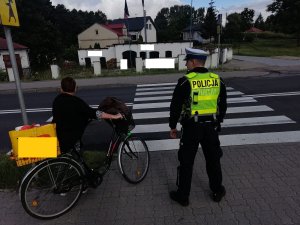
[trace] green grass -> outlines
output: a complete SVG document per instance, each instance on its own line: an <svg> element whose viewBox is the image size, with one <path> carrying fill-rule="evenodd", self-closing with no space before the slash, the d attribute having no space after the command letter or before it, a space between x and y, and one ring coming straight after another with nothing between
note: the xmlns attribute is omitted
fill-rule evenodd
<svg viewBox="0 0 300 225"><path fill-rule="evenodd" d="M258 39L251 43L242 43L238 46L234 46L233 49L234 54L240 55L253 56L273 57L274 56L291 56L300 57L300 46L297 46L297 42L296 39Z"/></svg>
<svg viewBox="0 0 300 225"><path fill-rule="evenodd" d="M168 74L177 73L181 71L179 71L175 69L147 69L140 73L137 73L135 69L122 70L118 69L113 69L109 70L105 69L101 71L101 75L97 77L117 77L136 76L152 75L161 74ZM77 67L65 69L61 69L60 74L60 79L64 77L70 76L76 79L96 78L94 77L96 77L93 73L93 69L91 68L87 68L80 66ZM23 81L34 81L51 80L52 78L51 72L49 67L49 69L43 71L35 72L30 77L25 78L27 79L23 79ZM5 81L7 80L1 79L0 78L0 83L1 81Z"/></svg>
<svg viewBox="0 0 300 225"><path fill-rule="evenodd" d="M23 167L17 167L15 161L10 159L9 156L5 155L6 154L1 154L0 157L0 189L16 189L18 186L20 180L24 175L31 167L31 165L21 166Z"/></svg>
<svg viewBox="0 0 300 225"><path fill-rule="evenodd" d="M27 165L19 167L16 166L16 162L15 161L10 159L6 154L0 154L0 189L17 189L19 183L25 174L32 166L33 165ZM92 168L98 168L102 166L105 158L106 156L106 152L92 151L86 151L83 153L83 157L88 166Z"/></svg>

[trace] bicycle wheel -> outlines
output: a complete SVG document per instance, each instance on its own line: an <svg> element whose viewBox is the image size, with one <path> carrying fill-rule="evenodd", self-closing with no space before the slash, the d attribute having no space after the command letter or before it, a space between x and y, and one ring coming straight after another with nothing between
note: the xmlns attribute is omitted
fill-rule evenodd
<svg viewBox="0 0 300 225"><path fill-rule="evenodd" d="M73 207L80 198L83 188L83 172L81 166L73 160L68 158L57 158L55 159L48 160L33 168L23 179L20 188L20 194L22 205L26 212L32 216L41 219L53 219L65 213Z"/></svg>
<svg viewBox="0 0 300 225"><path fill-rule="evenodd" d="M124 142L121 143L118 154L118 163L120 171L124 178L130 183L138 183L142 181L145 177L149 169L150 157L149 151L145 141L138 137L134 137L130 136L131 137L126 138Z"/></svg>

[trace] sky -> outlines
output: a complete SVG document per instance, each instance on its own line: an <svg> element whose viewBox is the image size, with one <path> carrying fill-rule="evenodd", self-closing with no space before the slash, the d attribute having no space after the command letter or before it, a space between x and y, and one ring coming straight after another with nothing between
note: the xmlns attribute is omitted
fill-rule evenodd
<svg viewBox="0 0 300 225"><path fill-rule="evenodd" d="M90 11L95 11L99 10L106 14L108 19L112 19L123 18L124 14L124 8L125 0L58 0L51 0L53 5L62 4L69 9L85 10ZM240 13L245 8L247 8L255 10L255 15L254 20L261 12L265 20L269 13L265 11L267 5L271 4L273 0L217 0L213 0L216 2L214 4L219 13L223 14L223 18L225 18L226 13L229 14L235 12ZM166 7L168 8L175 5L190 5L192 1L192 6L196 9L203 7L208 8L210 0L144 0L146 12L154 20L157 14L162 8ZM127 0L128 9L129 11L130 17L134 17L143 16L142 0Z"/></svg>

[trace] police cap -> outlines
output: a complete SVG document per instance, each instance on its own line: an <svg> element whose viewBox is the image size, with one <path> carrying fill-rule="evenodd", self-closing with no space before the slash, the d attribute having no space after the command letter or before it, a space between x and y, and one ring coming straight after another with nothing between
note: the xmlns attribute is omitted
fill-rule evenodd
<svg viewBox="0 0 300 225"><path fill-rule="evenodd" d="M208 55L208 53L200 49L188 48L185 49L186 53L186 56L184 60L194 59L205 60L206 60L206 59Z"/></svg>

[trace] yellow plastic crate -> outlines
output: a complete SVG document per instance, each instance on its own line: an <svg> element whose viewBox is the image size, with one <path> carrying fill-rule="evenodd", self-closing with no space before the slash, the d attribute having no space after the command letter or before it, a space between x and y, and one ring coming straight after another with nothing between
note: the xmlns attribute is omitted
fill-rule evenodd
<svg viewBox="0 0 300 225"><path fill-rule="evenodd" d="M56 133L55 124L47 124L47 125L36 127L30 129L18 131L12 130L14 131L9 131L9 134L12 146L13 154L13 158L16 160L17 166L21 166L37 162L46 159L44 158L18 158L18 138L21 137L37 137L41 136L56 137ZM60 150L58 145L57 152L58 150L58 155L60 155ZM42 151L42 146L41 149Z"/></svg>
<svg viewBox="0 0 300 225"><path fill-rule="evenodd" d="M18 158L14 156L13 157L13 158L16 162L16 164L18 167L34 163L41 161L47 158ZM58 147L57 151L57 155L60 155L61 153L59 147Z"/></svg>

